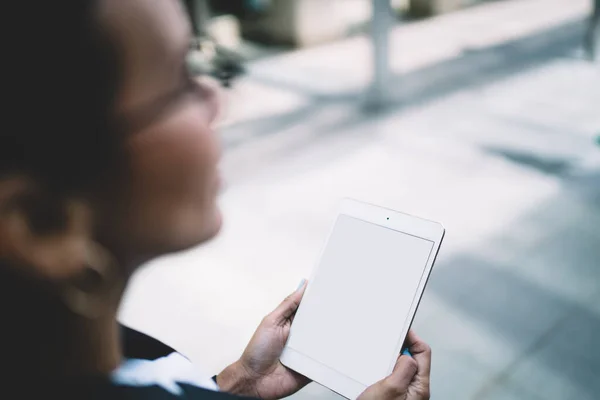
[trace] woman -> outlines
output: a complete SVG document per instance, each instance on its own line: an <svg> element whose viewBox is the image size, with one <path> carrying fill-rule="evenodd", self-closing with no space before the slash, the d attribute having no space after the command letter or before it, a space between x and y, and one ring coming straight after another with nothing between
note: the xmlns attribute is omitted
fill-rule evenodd
<svg viewBox="0 0 600 400"><path fill-rule="evenodd" d="M218 97L214 87L189 75L185 60L190 40L189 27L177 0L63 0L59 2L8 2L3 13L24 28L3 35L2 94L5 103L4 124L0 134L0 274L3 362L9 369L3 375L4 390L18 390L12 398L36 398L34 394L55 398L142 399L158 398L225 399L237 395L272 399L286 397L308 384L308 379L284 367L278 360L289 331L290 321L302 297L303 287L291 295L263 320L241 358L212 380L199 377L188 360L154 339L119 326L116 319L118 306L130 276L140 264L160 255L185 249L210 239L219 231L222 219L215 201L219 185L217 166L220 151L211 125L218 114ZM392 375L367 389L360 399L428 399L430 349L411 332L407 341L413 356L400 356Z"/></svg>

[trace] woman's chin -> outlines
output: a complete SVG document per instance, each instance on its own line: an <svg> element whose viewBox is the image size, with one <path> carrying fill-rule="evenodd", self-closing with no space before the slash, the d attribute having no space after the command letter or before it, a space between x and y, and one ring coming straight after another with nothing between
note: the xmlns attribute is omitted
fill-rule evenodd
<svg viewBox="0 0 600 400"><path fill-rule="evenodd" d="M212 239L220 233L223 223L223 216L221 211L217 204L215 204L210 214L210 218L207 219L207 222L204 228L198 244L206 242Z"/></svg>
<svg viewBox="0 0 600 400"><path fill-rule="evenodd" d="M221 229L223 221L222 213L216 204L209 215L202 219L202 221L192 226L190 224L180 232L178 243L170 249L167 253L183 251L198 246L207 242L217 236Z"/></svg>
<svg viewBox="0 0 600 400"><path fill-rule="evenodd" d="M213 218L211 229L209 230L209 234L207 238L204 240L209 240L213 238L218 235L218 234L221 230L223 223L223 215L218 205L215 205L213 213Z"/></svg>

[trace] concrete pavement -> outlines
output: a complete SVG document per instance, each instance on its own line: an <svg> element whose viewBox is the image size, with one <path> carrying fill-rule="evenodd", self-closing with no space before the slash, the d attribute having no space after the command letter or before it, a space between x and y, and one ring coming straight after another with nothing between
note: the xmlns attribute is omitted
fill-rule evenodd
<svg viewBox="0 0 600 400"><path fill-rule="evenodd" d="M441 221L447 226L446 239L413 327L433 347L432 394L434 399L596 399L600 394L600 346L596 339L600 326L600 151L592 140L600 131L600 69L578 58L588 3L582 0L524 0L493 3L426 21L399 27L395 38L412 37L413 48L405 41L393 57L398 78L389 83L393 106L377 115L362 110L360 88L368 82L368 67L360 57L366 46L360 38L264 60L251 65L251 75L234 90L229 119L225 121L223 134L226 150L223 170L229 183L221 201L225 217L225 227L216 241L185 253L156 261L138 273L122 308L122 320L176 346L212 373L236 359L261 318L311 273L340 197L349 196ZM312 384L293 398L334 399L338 396Z"/></svg>

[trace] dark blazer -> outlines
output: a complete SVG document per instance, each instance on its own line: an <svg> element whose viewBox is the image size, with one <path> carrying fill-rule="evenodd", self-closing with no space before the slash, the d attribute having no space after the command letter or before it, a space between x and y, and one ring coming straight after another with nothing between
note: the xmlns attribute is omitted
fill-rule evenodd
<svg viewBox="0 0 600 400"><path fill-rule="evenodd" d="M198 400L223 400L250 399L209 390L182 383L178 383L184 394L178 396L158 386L151 386L137 387L116 385L105 377L88 377L66 382L54 382L50 383L40 382L15 383L10 391L13 399L73 399L106 400L177 400L181 399ZM152 360L164 357L176 351L163 343L147 335L127 327L122 327L122 340L125 357ZM0 399L4 397L0 393Z"/></svg>

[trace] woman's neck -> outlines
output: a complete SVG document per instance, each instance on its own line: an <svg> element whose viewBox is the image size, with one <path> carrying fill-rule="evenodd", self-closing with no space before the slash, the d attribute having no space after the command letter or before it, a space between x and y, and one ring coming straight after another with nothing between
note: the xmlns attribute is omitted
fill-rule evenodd
<svg viewBox="0 0 600 400"><path fill-rule="evenodd" d="M61 370L63 375L67 376L96 375L108 375L121 364L122 352L120 338L120 327L116 319L116 313L90 320L78 316L72 325L71 339L67 348L64 360Z"/></svg>
<svg viewBox="0 0 600 400"><path fill-rule="evenodd" d="M122 354L120 325L117 320L117 312L129 278L129 274L121 274L111 284L111 289L101 301L106 306L100 316L95 318L89 318L71 313L70 334L71 338L66 353L65 374L70 375L108 375L121 364Z"/></svg>

